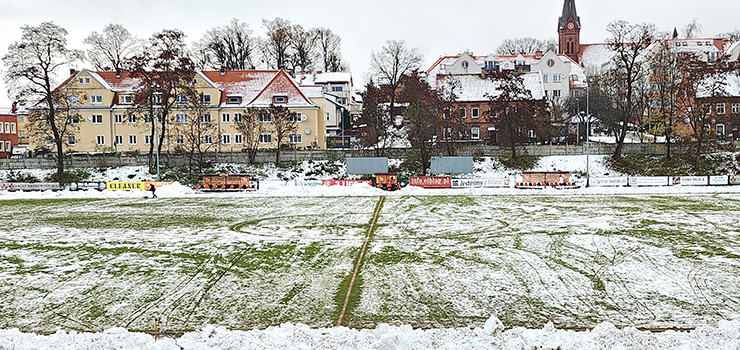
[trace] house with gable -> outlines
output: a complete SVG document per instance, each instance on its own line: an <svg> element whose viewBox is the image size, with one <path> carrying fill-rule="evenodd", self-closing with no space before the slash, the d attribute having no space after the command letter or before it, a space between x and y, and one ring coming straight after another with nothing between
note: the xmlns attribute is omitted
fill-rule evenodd
<svg viewBox="0 0 740 350"><path fill-rule="evenodd" d="M325 125L322 107L305 95L293 79L282 70L248 71L199 71L189 84L197 90L200 99L199 104L203 110L198 122L216 124L215 133L203 135L203 143L216 145L218 151L241 151L244 143L243 137L234 125L239 122L245 110L263 108L275 105L287 107L296 123L296 131L289 136L288 145L297 149L316 148L325 148ZM139 78L128 72L100 72L84 70L71 72L70 76L56 89L62 92L69 104L71 120L78 125L75 131L68 136L64 143L64 152L93 152L98 151L147 152L151 143L150 127L157 119L135 108L135 100ZM175 152L182 143L183 137L177 134L176 124L183 121L188 108L186 96L177 95L176 102L169 116L163 150ZM276 148L277 143L269 126L269 121L265 120L265 132L259 138L261 148ZM51 137L41 139L29 139L32 149L41 146L52 147ZM44 108L40 105L34 108Z"/></svg>

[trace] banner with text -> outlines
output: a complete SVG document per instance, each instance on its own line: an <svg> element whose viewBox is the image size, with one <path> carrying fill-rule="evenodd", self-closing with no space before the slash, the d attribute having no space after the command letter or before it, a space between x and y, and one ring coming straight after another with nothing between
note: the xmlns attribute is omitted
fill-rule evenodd
<svg viewBox="0 0 740 350"><path fill-rule="evenodd" d="M491 187L510 187L510 181L508 177L506 178L478 179L451 179L451 188L468 188Z"/></svg>
<svg viewBox="0 0 740 350"><path fill-rule="evenodd" d="M371 186L372 186L372 181L370 180L323 180L322 183L323 186L346 186L344 187L352 186L356 184L367 184Z"/></svg>
<svg viewBox="0 0 740 350"><path fill-rule="evenodd" d="M416 186L426 188L451 188L451 178L448 176L411 176L409 184L412 186Z"/></svg>

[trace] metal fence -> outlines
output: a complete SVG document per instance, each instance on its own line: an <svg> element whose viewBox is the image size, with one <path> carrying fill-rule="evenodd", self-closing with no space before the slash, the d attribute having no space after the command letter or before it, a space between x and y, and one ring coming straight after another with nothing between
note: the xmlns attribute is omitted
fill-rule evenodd
<svg viewBox="0 0 740 350"><path fill-rule="evenodd" d="M65 156L65 168L94 168L145 165L149 164L147 155L129 155L122 153L116 154L78 154ZM287 150L281 151L280 157L281 162L316 160L325 160L376 156L375 151L371 150L339 150L313 150L309 151ZM517 147L517 154L522 155L548 156L571 155L586 155L586 145L528 145ZM0 159L0 169L31 169L35 168L46 169L56 168L55 158L51 155L44 158ZM478 145L466 145L458 148L453 155L460 156L499 157L509 154L510 150L506 147ZM210 163L228 163L245 164L249 163L247 154L243 152L213 152L205 155L205 160ZM626 155L631 154L641 154L658 155L665 154L665 144L624 144L622 153ZM190 162L184 154L169 154L165 153L160 155L160 164L164 166L186 166ZM616 145L610 144L591 143L589 151L590 155L611 155L614 151ZM406 159L408 154L414 151L407 149L389 149L382 155L389 158ZM266 163L275 162L275 150L258 152L255 163ZM678 154L684 151L679 145L673 145L672 152ZM439 156L447 156L440 151Z"/></svg>

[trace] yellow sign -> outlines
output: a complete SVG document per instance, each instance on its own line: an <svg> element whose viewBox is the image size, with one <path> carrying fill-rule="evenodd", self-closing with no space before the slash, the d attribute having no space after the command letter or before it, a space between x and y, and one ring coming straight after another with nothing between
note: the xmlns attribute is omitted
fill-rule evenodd
<svg viewBox="0 0 740 350"><path fill-rule="evenodd" d="M139 190L144 189L144 182L107 182L106 185L107 190L122 190L126 191L131 190Z"/></svg>

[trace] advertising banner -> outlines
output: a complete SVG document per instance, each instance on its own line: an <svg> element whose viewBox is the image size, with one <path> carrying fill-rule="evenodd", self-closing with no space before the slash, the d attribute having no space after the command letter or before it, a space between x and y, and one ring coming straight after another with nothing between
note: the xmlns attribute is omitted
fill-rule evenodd
<svg viewBox="0 0 740 350"><path fill-rule="evenodd" d="M589 185L597 187L616 186L628 186L628 177L590 177L589 181Z"/></svg>
<svg viewBox="0 0 740 350"><path fill-rule="evenodd" d="M668 186L669 182L669 177L665 176L661 176L657 177L629 177L629 186Z"/></svg>
<svg viewBox="0 0 740 350"><path fill-rule="evenodd" d="M144 182L107 182L106 185L106 189L109 190L121 190L125 191L132 190L140 190L144 189Z"/></svg>
<svg viewBox="0 0 740 350"><path fill-rule="evenodd" d="M708 185L708 176L672 176L671 179L671 185L692 186L704 186Z"/></svg>
<svg viewBox="0 0 740 350"><path fill-rule="evenodd" d="M302 187L309 187L320 186L322 185L322 181L318 180L300 180L296 179L295 182L295 186Z"/></svg>
<svg viewBox="0 0 740 350"><path fill-rule="evenodd" d="M733 175L729 176L729 184L734 185L740 185L740 175Z"/></svg>
<svg viewBox="0 0 740 350"><path fill-rule="evenodd" d="M73 182L69 184L69 190L73 191L77 191L81 190L84 191L91 190L95 190L102 191L106 189L106 182Z"/></svg>
<svg viewBox="0 0 740 350"><path fill-rule="evenodd" d="M729 176L725 175L721 176L710 176L709 179L709 184L712 185L728 185L729 183Z"/></svg>
<svg viewBox="0 0 740 350"><path fill-rule="evenodd" d="M56 190L60 190L61 188L59 183L55 182L46 182L44 183L0 183L0 190L7 190L12 192L20 190L27 191L33 191Z"/></svg>
<svg viewBox="0 0 740 350"><path fill-rule="evenodd" d="M153 184L157 189L163 186L168 185L170 185L174 182L170 181L144 181L143 184L143 188L141 189L148 190L149 190L151 185Z"/></svg>
<svg viewBox="0 0 740 350"><path fill-rule="evenodd" d="M451 188L451 178L448 176L414 176L410 178L410 182L408 183L412 186L416 186L426 188Z"/></svg>
<svg viewBox="0 0 740 350"><path fill-rule="evenodd" d="M323 186L351 186L357 184L367 184L371 186L372 186L372 181L370 180L323 180L322 183Z"/></svg>
<svg viewBox="0 0 740 350"><path fill-rule="evenodd" d="M527 183L539 183L543 184L548 183L566 183L570 182L570 173L566 172L522 172L522 182Z"/></svg>
<svg viewBox="0 0 740 350"><path fill-rule="evenodd" d="M506 178L478 179L451 179L451 188L468 188L475 187L473 188L488 187L510 187L510 181L508 177Z"/></svg>

